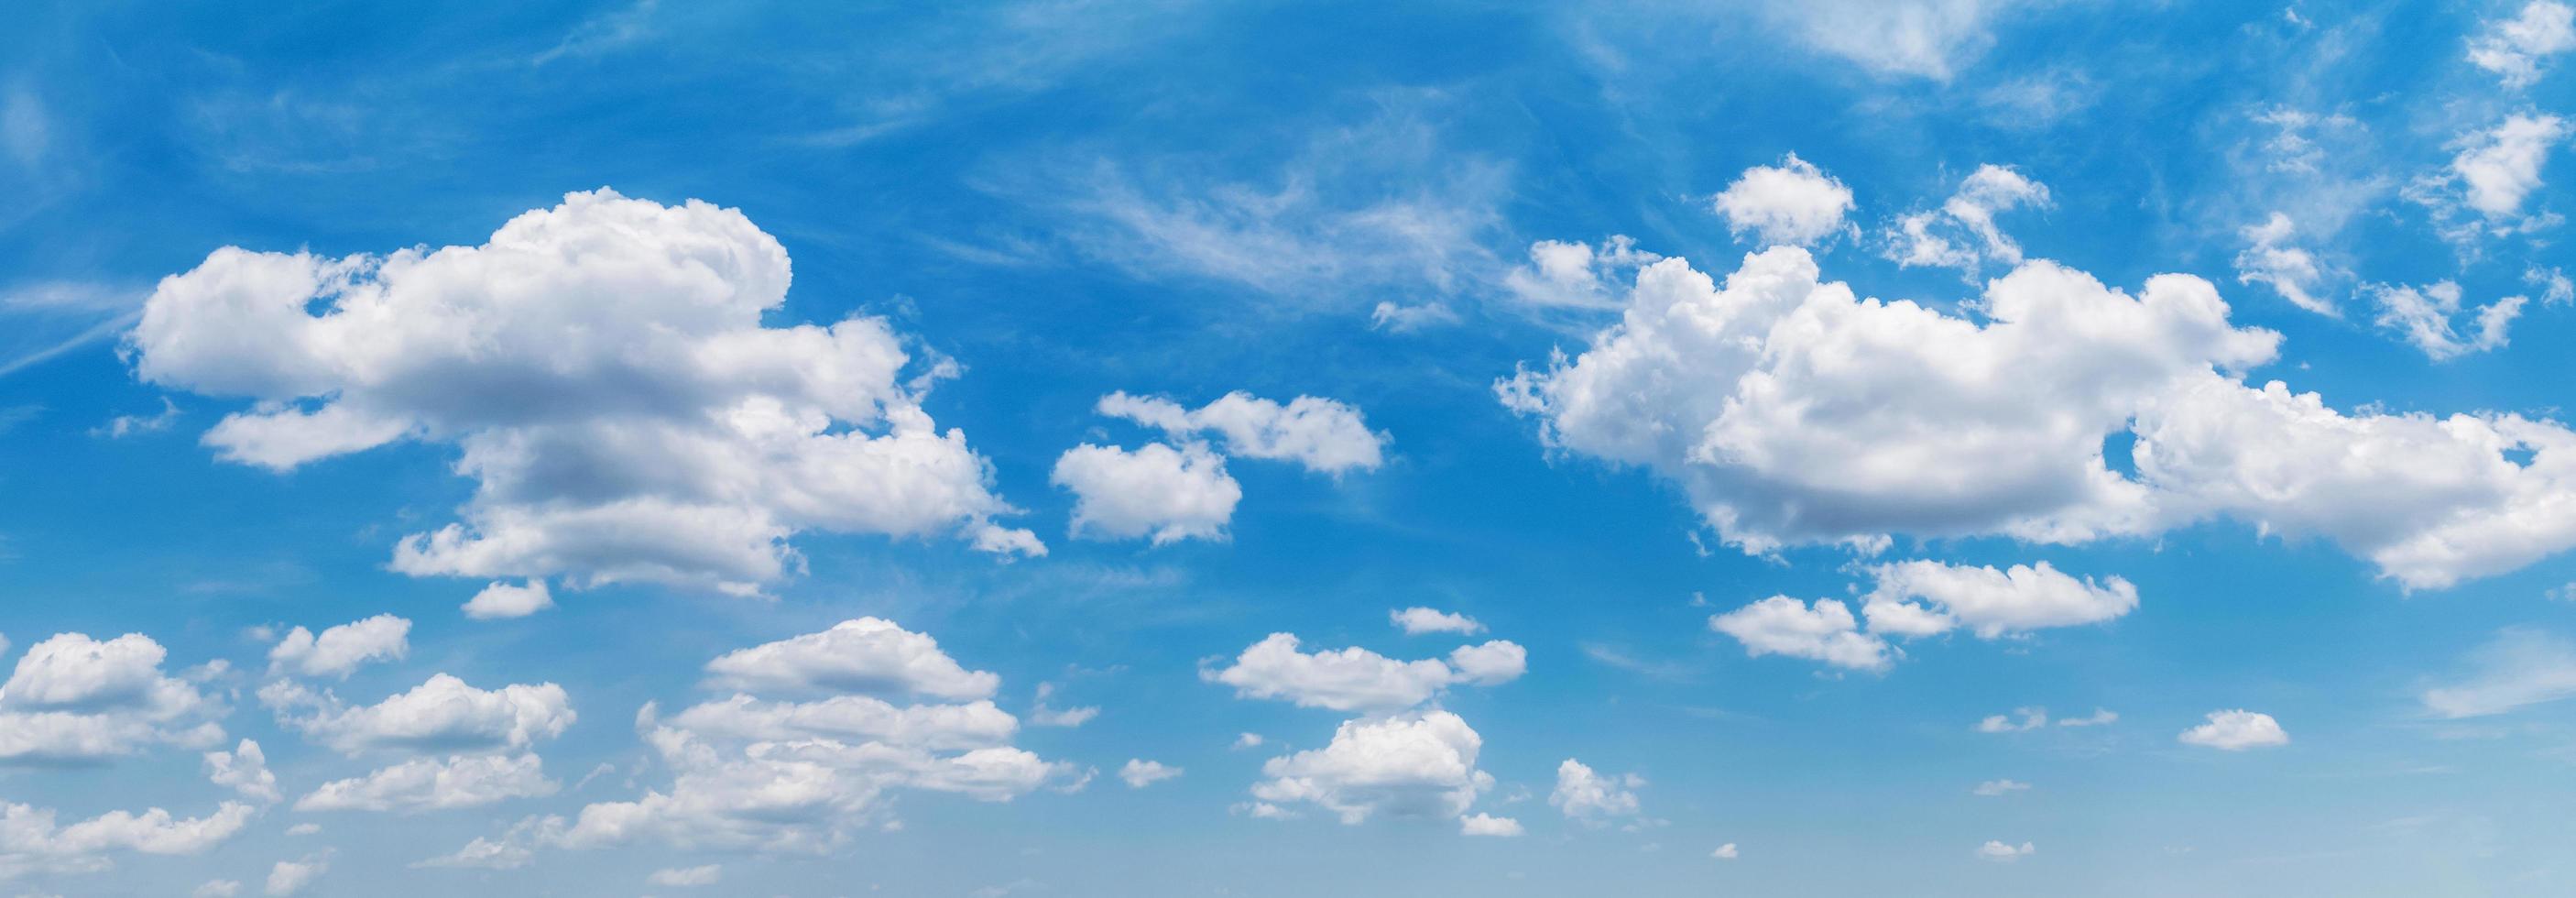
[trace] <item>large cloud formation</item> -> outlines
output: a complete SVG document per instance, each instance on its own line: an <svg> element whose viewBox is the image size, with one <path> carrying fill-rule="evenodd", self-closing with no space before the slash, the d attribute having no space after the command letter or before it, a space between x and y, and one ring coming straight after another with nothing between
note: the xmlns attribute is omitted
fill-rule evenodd
<svg viewBox="0 0 2576 898"><path fill-rule="evenodd" d="M1587 350L1496 384L1506 406L1537 419L1550 448L1648 469L1678 485L1724 541L1756 554L1800 544L1841 544L1877 552L1899 534L1928 538L2002 535L2052 544L2151 534L2214 516L2250 522L2267 533L2326 536L2408 588L2436 588L2512 569L2576 544L2576 431L2515 414L2344 413L2278 382L2249 386L2242 373L2276 358L2278 334L2233 324L2216 288L2197 276L2159 275L2133 296L2052 261L2024 262L1958 314L1906 301L1863 300L1844 284L1822 281L1812 255L1793 246L1752 253L1723 284L1676 258L1640 270L1620 321L1596 334ZM2129 472L2113 468L2109 440L2130 435Z"/></svg>
<svg viewBox="0 0 2576 898"><path fill-rule="evenodd" d="M990 552L1043 553L1034 535L991 523L1014 510L991 491L988 466L957 430L940 431L920 404L931 382L955 370L943 361L918 366L905 341L878 318L770 328L761 317L782 305L791 279L786 250L739 212L696 201L672 207L599 189L514 218L483 244L342 257L219 249L195 269L160 282L128 340L137 374L152 384L256 401L203 436L224 459L279 470L409 439L457 446L456 472L479 482L459 521L401 541L393 566L412 575L567 578L587 584L645 580L749 594L786 573L798 558L788 539L805 530L909 536L954 531Z"/></svg>

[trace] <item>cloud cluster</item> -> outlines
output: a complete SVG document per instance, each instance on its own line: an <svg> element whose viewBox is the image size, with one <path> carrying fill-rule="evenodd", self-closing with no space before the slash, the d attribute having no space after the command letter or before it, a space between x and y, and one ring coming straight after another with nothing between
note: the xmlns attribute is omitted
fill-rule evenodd
<svg viewBox="0 0 2576 898"><path fill-rule="evenodd" d="M1807 603L1784 595L1768 598L1709 618L1710 629L1734 637L1752 657L1779 655L1808 659L1847 669L1885 670L1902 653L1887 642L1887 637L1920 638L1965 628L1985 640L2025 634L2038 629L2093 624L2120 617L2138 605L2136 588L2123 578L2077 579L2044 562L2001 569L1916 560L1866 567L1877 583L1862 601L1867 630L1844 602L1826 598Z"/></svg>
<svg viewBox="0 0 2576 898"><path fill-rule="evenodd" d="M330 676L345 678L365 663L398 660L407 655L410 621L390 614L380 614L356 622L327 628L318 636L301 626L295 627L272 648L269 654L272 673L289 672L303 676Z"/></svg>
<svg viewBox="0 0 2576 898"><path fill-rule="evenodd" d="M2506 88L2521 89L2539 81L2548 58L2576 48L2576 8L2554 0L2534 0L2523 7L2515 17L2488 21L2482 34L2471 42L2468 57L2473 64L2498 76Z"/></svg>
<svg viewBox="0 0 2576 898"><path fill-rule="evenodd" d="M789 540L803 530L908 536L954 531L991 551L1040 553L1035 537L990 522L1014 510L989 490L989 470L958 430L940 431L920 404L930 382L955 370L942 362L919 367L905 341L879 319L769 328L761 319L784 302L790 279L786 250L738 212L694 201L670 207L601 189L514 218L482 244L335 258L224 248L156 287L129 339L137 375L161 386L254 400L203 437L224 459L281 471L406 439L455 446L456 472L478 483L460 521L401 541L393 565L405 574L572 579L583 584L646 581L748 594L785 575L797 558Z"/></svg>
<svg viewBox="0 0 2576 898"><path fill-rule="evenodd" d="M2052 201L2047 187L2009 167L1986 164L1964 178L1956 192L1938 209L1900 214L1886 234L1885 256L1903 267L1921 266L1958 268L1972 283L1982 264L1989 261L2009 266L2022 262L2021 248L1995 221L1997 214L2022 208L2046 208Z"/></svg>
<svg viewBox="0 0 2576 898"><path fill-rule="evenodd" d="M1359 410L1334 400L1302 395L1285 404L1236 391L1193 411L1161 397L1137 397L1119 391L1101 398L1097 412L1161 431L1173 442L1152 442L1137 450L1084 443L1064 452L1053 469L1051 481L1076 495L1071 534L1106 539L1149 538L1157 546L1194 538L1221 541L1242 494L1240 484L1224 468L1229 457L1292 461L1313 472L1331 475L1380 467L1386 435L1369 430Z"/></svg>
<svg viewBox="0 0 2576 898"><path fill-rule="evenodd" d="M1674 258L1641 270L1620 321L1596 334L1587 350L1496 383L1505 406L1536 419L1549 448L1647 469L1676 484L1725 542L1759 554L1793 545L1838 544L1877 552L1899 534L1922 538L2000 535L2053 544L2152 534L2208 518L2239 519L2274 535L2327 537L2408 588L2435 588L2516 568L2576 542L2576 431L2513 414L2344 413L2276 381L2251 387L2241 372L2275 359L2279 335L2233 325L2215 287L2195 276L2159 275L2134 297L2058 264L2035 260L1990 283L1967 315L1900 301L1860 300L1844 284L1820 281L1812 256L1784 246L1748 256L1723 285ZM2108 464L2110 439L2133 436L2127 474Z"/></svg>
<svg viewBox="0 0 2576 898"><path fill-rule="evenodd" d="M1262 768L1266 779L1252 787L1256 814L1296 803L1312 803L1334 814L1343 824L1354 825L1376 816L1451 819L1461 817L1493 783L1493 777L1476 766L1483 739L1456 714L1438 710L1343 722L1326 747L1270 759ZM1461 827L1482 828L1491 834L1502 825L1491 821Z"/></svg>
<svg viewBox="0 0 2576 898"><path fill-rule="evenodd" d="M1634 816L1639 813L1640 803L1635 790L1645 785L1645 779L1634 774L1605 776L1575 759L1567 758L1558 766L1556 784L1547 801L1567 817L1588 826L1603 826L1610 818Z"/></svg>
<svg viewBox="0 0 2576 898"><path fill-rule="evenodd" d="M61 633L29 647L0 688L0 764L43 764L93 762L130 754L155 743L209 748L223 739L223 730L214 721L227 710L189 683L161 671L167 650L147 636L133 632L103 642L81 633Z"/></svg>
<svg viewBox="0 0 2576 898"><path fill-rule="evenodd" d="M1241 697L1286 700L1301 706L1344 711L1389 712L1417 706L1455 685L1495 685L1518 678L1526 669L1526 651L1518 644L1502 639L1456 649L1447 658L1400 661L1357 647L1309 652L1301 651L1299 638L1290 633L1274 633L1243 650L1230 666L1201 670L1202 679L1235 687Z"/></svg>

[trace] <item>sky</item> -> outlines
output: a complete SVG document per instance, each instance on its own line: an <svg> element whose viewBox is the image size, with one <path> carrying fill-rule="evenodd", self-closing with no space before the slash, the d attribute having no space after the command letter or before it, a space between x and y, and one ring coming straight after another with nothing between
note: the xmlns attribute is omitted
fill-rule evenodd
<svg viewBox="0 0 2576 898"><path fill-rule="evenodd" d="M2214 4L1982 0L1586 4L1310 3L616 3L23 3L0 36L0 895L1107 896L1482 895L2565 895L2576 879L2576 428L2568 424L2576 10L2564 2Z"/></svg>

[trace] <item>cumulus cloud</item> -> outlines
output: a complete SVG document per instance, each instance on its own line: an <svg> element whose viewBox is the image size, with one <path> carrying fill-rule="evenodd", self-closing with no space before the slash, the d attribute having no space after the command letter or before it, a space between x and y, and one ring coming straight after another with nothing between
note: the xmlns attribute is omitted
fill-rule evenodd
<svg viewBox="0 0 2576 898"><path fill-rule="evenodd" d="M488 584L460 608L468 618L476 620L508 619L528 616L554 606L547 583L542 580L529 580L519 586L497 581Z"/></svg>
<svg viewBox="0 0 2576 898"><path fill-rule="evenodd" d="M1813 245L1845 231L1844 218L1853 209L1853 195L1849 187L1792 153L1778 166L1758 166L1749 168L1712 200L1715 210L1726 219L1730 232L1739 236L1749 231L1764 245Z"/></svg>
<svg viewBox="0 0 2576 898"><path fill-rule="evenodd" d="M381 614L358 621L328 628L318 636L301 626L295 627L272 648L269 654L272 671L311 676L331 676L344 678L366 663L402 659L408 652L407 634L412 624L409 620L389 614Z"/></svg>
<svg viewBox="0 0 2576 898"><path fill-rule="evenodd" d="M1515 819L1482 813L1460 817L1461 835L1499 837L1516 837L1524 834L1523 826Z"/></svg>
<svg viewBox="0 0 2576 898"><path fill-rule="evenodd" d="M1892 662L1893 648L1882 639L1858 631L1858 622L1843 602L1820 598L1811 605L1786 596L1774 596L1708 619L1710 629L1731 636L1744 646L1748 657L1780 655L1817 661L1840 667L1872 671L1885 670Z"/></svg>
<svg viewBox="0 0 2576 898"><path fill-rule="evenodd" d="M1633 237L1614 235L1605 238L1599 247L1580 241L1539 240L1528 249L1529 262L1504 274L1505 290L1524 304L1540 309L1599 309L1616 307L1612 278L1663 258L1636 248Z"/></svg>
<svg viewBox="0 0 2576 898"><path fill-rule="evenodd" d="M1285 405L1237 391L1193 411L1165 398L1113 393L1099 400L1097 412L1161 431L1178 444L1154 442L1136 450L1084 443L1062 454L1052 471L1051 482L1076 494L1071 534L1106 539L1150 538L1156 546L1188 539L1222 540L1241 494L1240 484L1225 469L1229 457L1292 461L1313 472L1334 475L1380 467L1386 435L1369 430L1359 410L1334 400L1301 395Z"/></svg>
<svg viewBox="0 0 2576 898"><path fill-rule="evenodd" d="M1515 679L1526 670L1526 652L1517 644L1502 640L1458 648L1448 659L1397 660L1357 647L1308 653L1300 650L1300 640L1291 633L1274 633L1245 649L1228 667L1201 670L1203 680L1233 686L1241 697L1283 699L1301 706L1344 711L1398 711L1419 705L1454 685L1494 685Z"/></svg>
<svg viewBox="0 0 2576 898"><path fill-rule="evenodd" d="M393 695L374 705L349 706L332 693L315 691L291 681L275 681L260 689L259 700L274 711L280 723L344 754L355 755L374 750L426 752L470 752L524 750L537 741L558 736L576 719L566 691L556 683L512 684L493 690L481 690L442 672L404 693Z"/></svg>
<svg viewBox="0 0 2576 898"><path fill-rule="evenodd" d="M1428 607L1416 606L1389 612L1390 622L1410 636L1431 633L1450 633L1469 635L1485 632L1485 625L1465 615L1441 611Z"/></svg>
<svg viewBox="0 0 2576 898"><path fill-rule="evenodd" d="M462 451L454 470L478 483L458 522L401 540L392 566L409 575L537 578L560 575L588 584L646 581L748 594L785 575L797 560L790 538L806 530L907 536L957 531L981 547L1040 552L1035 539L991 523L1014 510L991 492L988 466L954 429L942 433L920 405L931 382L956 370L942 361L918 366L906 342L879 319L768 328L761 317L783 304L790 280L786 250L738 212L694 201L673 208L601 189L514 218L483 244L336 258L224 248L156 288L128 341L138 377L168 387L256 401L209 430L203 440L225 459L281 471L406 439L451 444Z"/></svg>
<svg viewBox="0 0 2576 898"><path fill-rule="evenodd" d="M2248 245L2233 261L2241 284L2264 283L2300 309L2332 316L2341 314L2332 298L2322 295L2322 288L2328 277L2337 274L2307 249L2294 244L2295 222L2287 215L2275 210L2264 223L2246 227L2240 232Z"/></svg>
<svg viewBox="0 0 2576 898"><path fill-rule="evenodd" d="M1270 759L1262 768L1266 778L1251 789L1252 797L1276 810L1279 805L1311 803L1333 813L1345 825L1355 825L1375 816L1450 819L1460 817L1494 782L1490 774L1476 768L1482 738L1458 716L1443 710L1343 722L1326 747Z"/></svg>
<svg viewBox="0 0 2576 898"><path fill-rule="evenodd" d="M2177 739L2184 744L2234 751L2287 744L2291 739L2271 715L2237 709L2209 712L2206 723L2185 730Z"/></svg>
<svg viewBox="0 0 2576 898"><path fill-rule="evenodd" d="M2252 387L2240 372L2275 359L2278 334L2233 326L2214 286L2193 276L2157 275L2135 297L2052 262L2033 261L1990 283L1968 314L1956 315L1902 301L1860 300L1843 284L1822 282L1807 252L1787 246L1750 255L1723 286L1676 258L1640 271L1622 320L1595 335L1588 350L1496 383L1505 406L1535 418L1550 449L1644 468L1674 483L1725 542L1760 555L1793 545L1837 544L1875 553L1900 534L1923 539L1995 534L2054 544L2153 534L2202 519L2231 518L2283 537L2324 536L2408 588L2436 588L2513 569L2576 543L2576 431L2512 414L2345 413L2276 381ZM2131 475L2107 464L2106 440L2132 434Z"/></svg>
<svg viewBox="0 0 2576 898"><path fill-rule="evenodd" d="M1887 233L1886 257L1904 267L1926 266L1958 268L1973 281L1982 263L1990 261L2009 266L2023 262L2020 246L1995 223L1995 215L2021 208L2045 208L2052 202L2047 187L2010 167L1985 164L1965 178L1956 192L1938 209L1901 214Z"/></svg>
<svg viewBox="0 0 2576 898"><path fill-rule="evenodd" d="M730 652L706 664L709 685L740 690L801 693L834 692L917 694L952 700L974 700L992 697L1001 679L990 672L968 670L940 649L935 639L880 618L864 617L841 622L829 629Z"/></svg>
<svg viewBox="0 0 2576 898"><path fill-rule="evenodd" d="M1141 789L1154 783L1182 776L1183 768L1165 765L1159 762L1131 758L1120 770L1118 775L1130 788Z"/></svg>
<svg viewBox="0 0 2576 898"><path fill-rule="evenodd" d="M2497 75L2506 88L2521 89L2539 81L2548 58L2576 48L2576 8L2554 0L2534 0L2523 7L2515 17L2488 21L2480 34L2470 42L2468 57L2473 64Z"/></svg>
<svg viewBox="0 0 2576 898"><path fill-rule="evenodd" d="M1603 776L1577 760L1568 758L1558 767L1556 784L1548 799L1549 804L1571 819L1589 826L1602 826L1611 818L1636 815L1639 811L1639 800L1634 790L1645 785L1645 780L1634 774Z"/></svg>
<svg viewBox="0 0 2576 898"><path fill-rule="evenodd" d="M2015 845L1996 840L1989 840L1979 847L1976 852L1977 857L1983 860L2002 863L2010 863L2035 853L2035 846L2030 842L2025 842Z"/></svg>
<svg viewBox="0 0 2576 898"><path fill-rule="evenodd" d="M276 898L300 894L328 869L327 858L309 857L299 861L279 861L274 864L265 882L264 894Z"/></svg>
<svg viewBox="0 0 2576 898"><path fill-rule="evenodd" d="M2428 207L2447 238L2466 243L2482 233L2499 236L2532 231L2555 225L2560 217L2546 211L2526 211L2526 199L2543 185L2543 167L2551 150L2570 134L2564 119L2553 115L2513 114L2493 128L2469 132L2456 141L2460 149L2444 171L2421 178L2407 188L2406 196ZM2452 224L2462 207L2480 217L2475 222Z"/></svg>
<svg viewBox="0 0 2576 898"><path fill-rule="evenodd" d="M971 672L939 650L935 640L886 621L868 618L725 655L709 665L709 686L786 692L809 700L796 702L748 692L694 706L667 719L650 703L637 717L637 727L669 780L632 799L590 803L571 818L543 817L423 864L450 866L516 866L540 848L586 849L625 844L815 853L829 851L862 829L897 825L891 806L898 791L935 792L1000 803L1075 777L1078 770L1008 744L1018 722L986 699L1001 685L990 673ZM935 702L901 707L883 699L918 696Z"/></svg>
<svg viewBox="0 0 2576 898"><path fill-rule="evenodd" d="M264 752L257 742L243 738L233 751L211 751L202 756L209 780L216 785L230 789L247 798L266 804L282 800L275 774L267 768Z"/></svg>
<svg viewBox="0 0 2576 898"><path fill-rule="evenodd" d="M2365 288L2381 310L2375 321L2380 327L2396 332L2436 361L2451 359L2467 353L2492 350L2506 346L2509 327L2528 302L2527 296L2509 296L2474 310L2466 333L2455 327L2455 320L2462 312L2462 290L2455 282L2443 281L2421 287L2377 284Z"/></svg>
<svg viewBox="0 0 2576 898"><path fill-rule="evenodd" d="M1729 842L1721 845L1712 851L1711 858L1725 860L1733 860L1739 858L1739 852L1736 843Z"/></svg>
<svg viewBox="0 0 2576 898"><path fill-rule="evenodd" d="M2425 709L2438 717L2454 719L2496 715L2528 706L2576 696L2576 646L2559 636L2523 626L2504 629L2471 654L2468 674L2450 683L2425 689L2420 697Z"/></svg>
<svg viewBox="0 0 2576 898"><path fill-rule="evenodd" d="M1863 607L1872 632L1911 636L1929 635L1963 625L1985 640L2042 628L2095 624L2124 615L2138 606L2135 586L2115 575L2098 582L2065 575L2043 560L2034 566L2015 565L2007 569L1950 565L1925 559L1870 567L1878 582Z"/></svg>
<svg viewBox="0 0 2576 898"><path fill-rule="evenodd" d="M2028 731L2046 726L2049 721L2046 709L2038 707L2023 707L2015 709L2011 715L1991 715L1982 719L1976 727L1977 731L1983 733L2002 733Z"/></svg>
<svg viewBox="0 0 2576 898"><path fill-rule="evenodd" d="M0 803L0 880L35 873L86 873L108 869L115 854L193 855L201 853L235 836L257 810L249 803L223 801L213 813L197 818L178 818L158 806L139 814L119 810L69 824L58 824L55 810L16 803Z"/></svg>
<svg viewBox="0 0 2576 898"><path fill-rule="evenodd" d="M1382 464L1382 447L1389 437L1369 429L1360 410L1336 400L1300 395L1285 405L1236 390L1194 411L1163 397L1137 397L1118 391L1100 399L1097 412L1163 431L1174 439L1189 441L1212 435L1221 439L1223 452L1232 457L1295 461L1310 471L1335 475L1354 470L1374 470Z"/></svg>
<svg viewBox="0 0 2576 898"><path fill-rule="evenodd" d="M103 642L79 633L61 633L29 647L0 689L0 764L91 762L134 753L146 745L166 743L206 748L218 743L224 734L213 721L226 710L185 681L162 673L166 650L149 637L130 633Z"/></svg>
<svg viewBox="0 0 2576 898"><path fill-rule="evenodd" d="M441 759L421 758L382 768L361 777L329 781L295 802L296 811L352 810L412 812L482 806L509 799L540 797L553 794L560 786L544 776L539 758L535 754L497 755L457 755Z"/></svg>

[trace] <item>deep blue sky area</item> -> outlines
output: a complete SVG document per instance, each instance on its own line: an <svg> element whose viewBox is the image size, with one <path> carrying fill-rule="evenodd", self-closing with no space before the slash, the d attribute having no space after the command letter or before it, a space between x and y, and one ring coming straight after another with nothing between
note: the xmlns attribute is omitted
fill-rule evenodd
<svg viewBox="0 0 2576 898"><path fill-rule="evenodd" d="M0 895L1562 896L1567 895L2563 895L2576 890L2576 429L2569 428L2576 9L2560 1L2247 4L2065 0L1698 3L618 3L30 3L6 12L0 56Z"/></svg>

